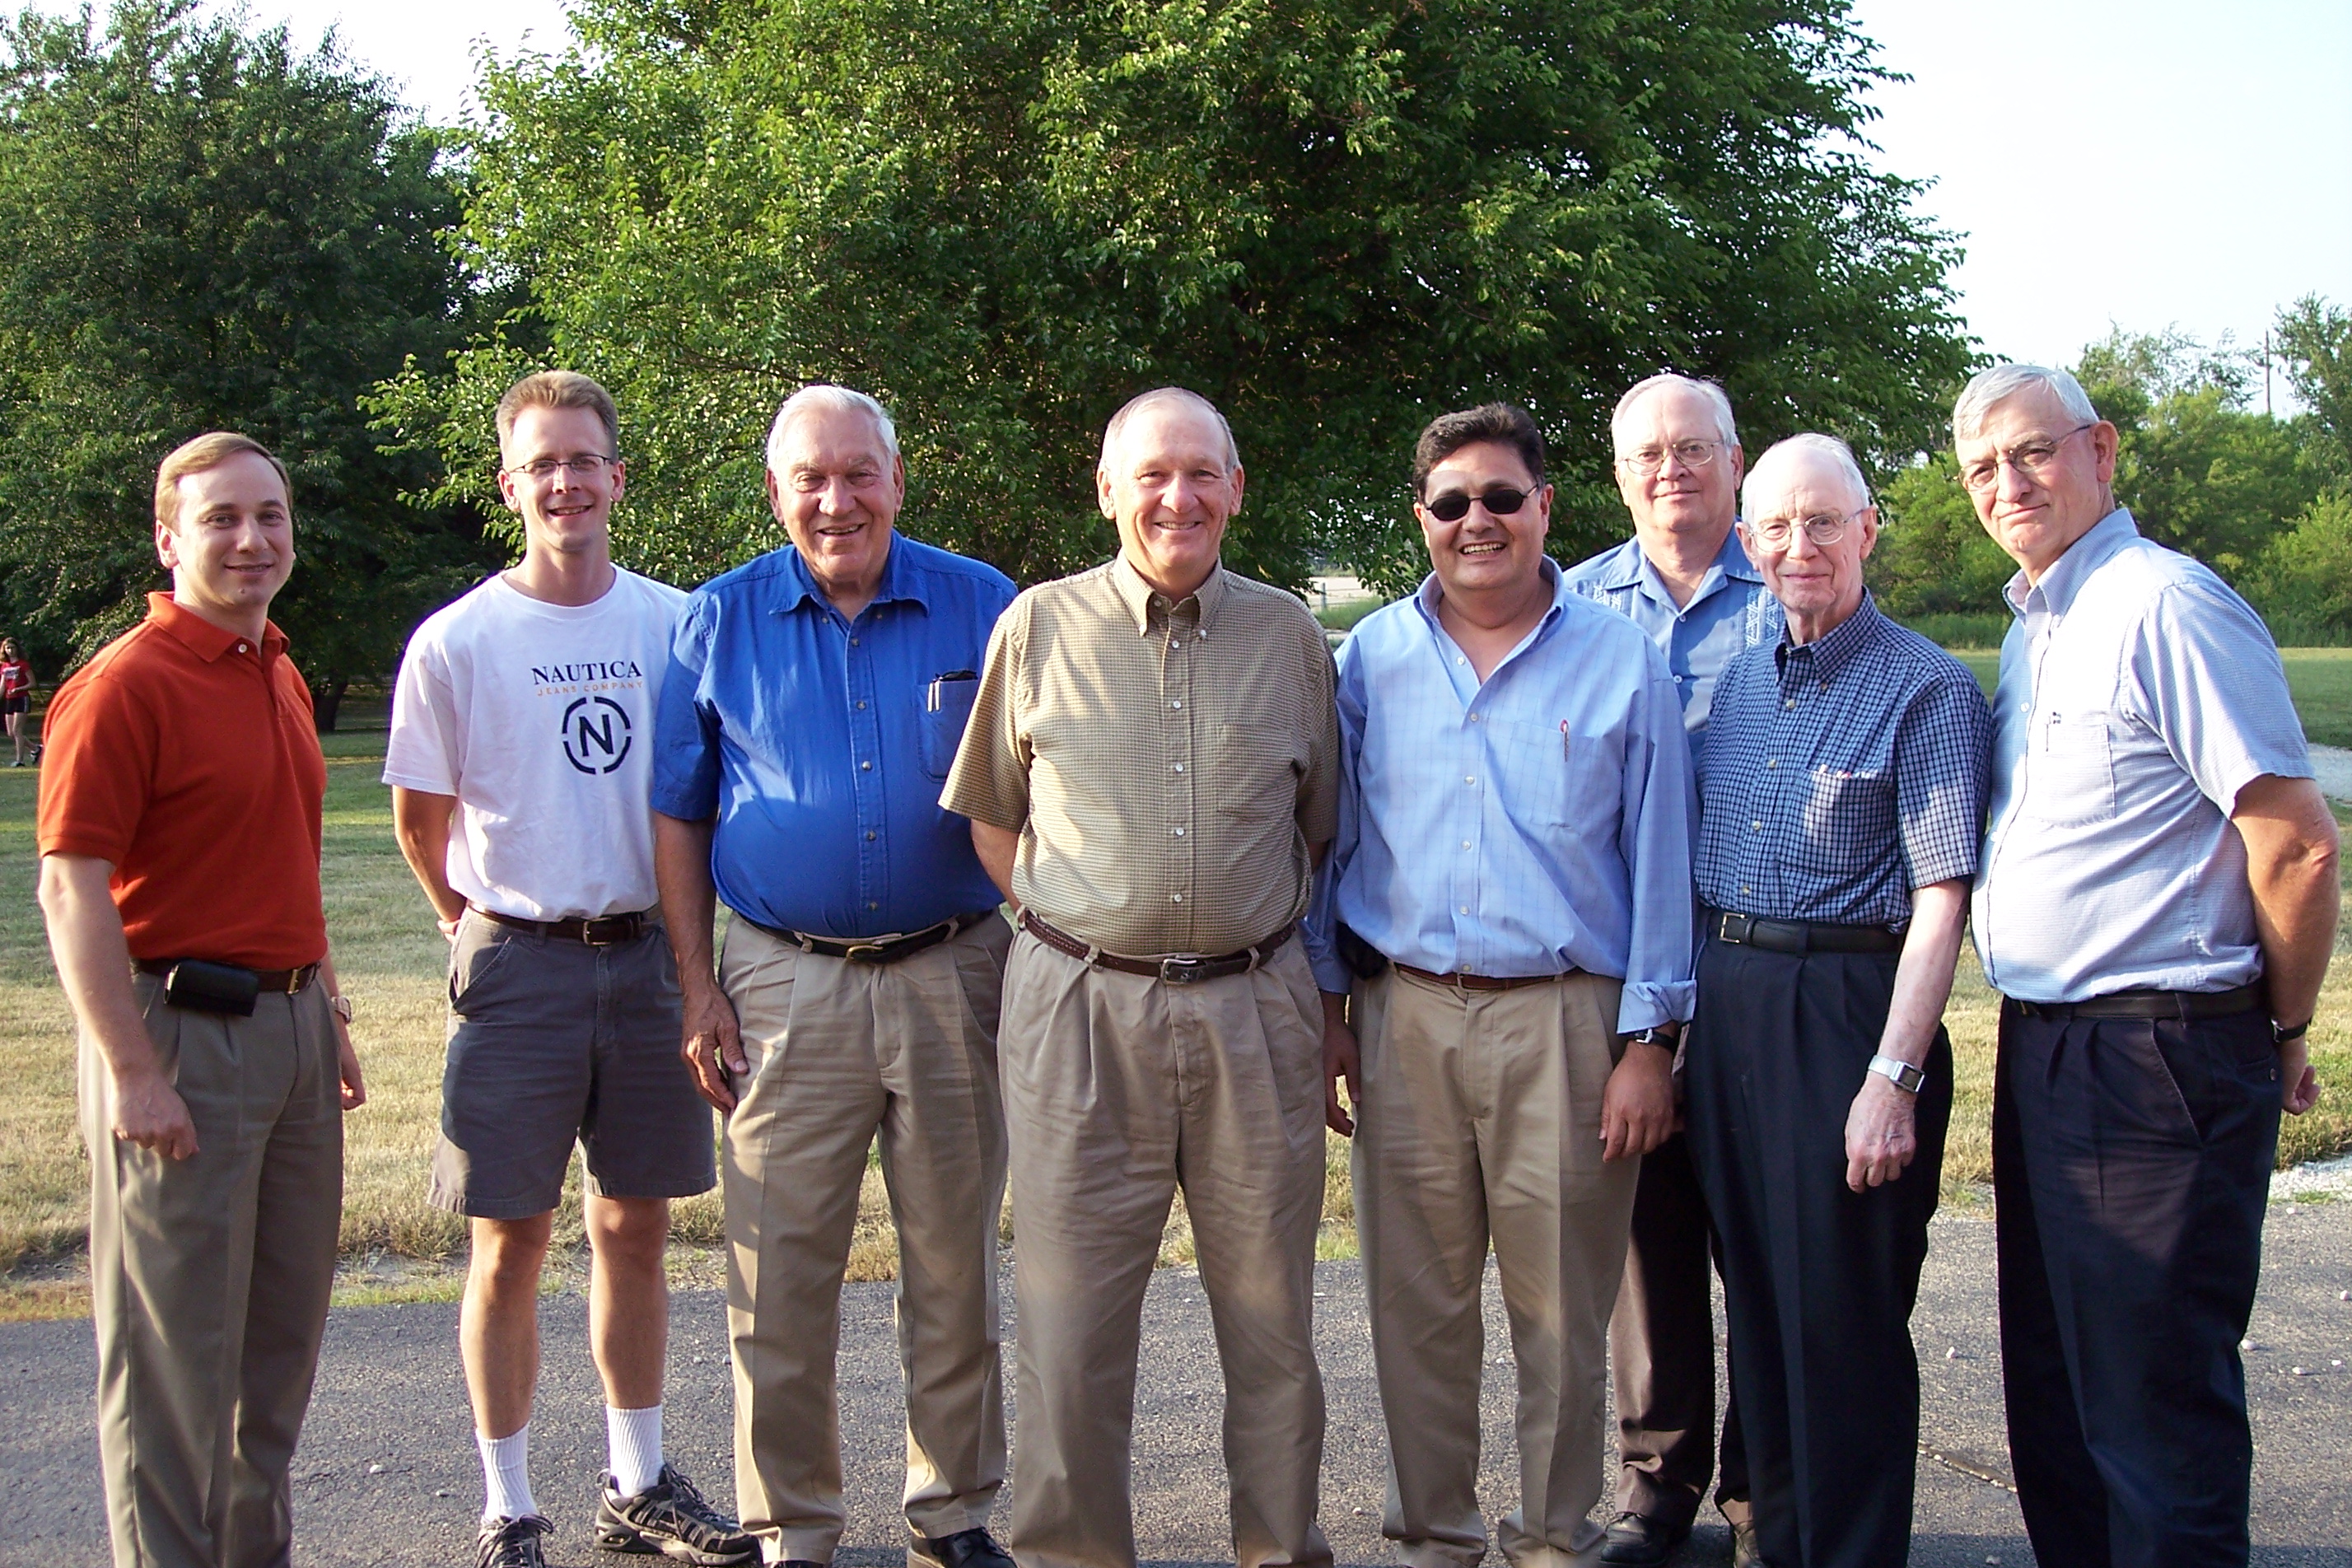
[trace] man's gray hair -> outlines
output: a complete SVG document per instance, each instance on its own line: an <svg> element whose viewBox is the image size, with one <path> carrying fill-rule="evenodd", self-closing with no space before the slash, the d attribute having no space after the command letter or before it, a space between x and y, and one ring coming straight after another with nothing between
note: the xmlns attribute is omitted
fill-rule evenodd
<svg viewBox="0 0 2352 1568"><path fill-rule="evenodd" d="M1849 445L1835 437L1816 433L1800 433L1775 444L1748 469L1743 489L1741 514L1744 519L1760 516L1759 482L1780 462L1813 457L1837 472L1850 488L1855 510L1872 505L1870 493L1859 465Z"/></svg>
<svg viewBox="0 0 2352 1568"><path fill-rule="evenodd" d="M2013 395L2037 388L2046 388L2055 396L2069 417L2079 424L2096 423L2101 417L2076 378L2067 371L2024 363L2002 363L1978 373L1957 399L1951 422L1955 443L1978 437L1993 408Z"/></svg>
<svg viewBox="0 0 2352 1568"><path fill-rule="evenodd" d="M1108 458L1129 422L1148 408L1164 403L1173 403L1204 411L1215 421L1224 441L1226 468L1229 474L1243 466L1230 425L1221 411L1204 396L1182 387L1163 386L1142 393L1123 405L1110 418L1105 428L1097 471L1108 471Z"/></svg>
<svg viewBox="0 0 2352 1568"><path fill-rule="evenodd" d="M833 384L812 384L797 391L782 402L772 425L766 446L766 466L771 472L776 472L783 457L785 432L793 418L809 412L865 413L874 421L888 458L897 459L900 454L894 421L879 401L865 394Z"/></svg>
<svg viewBox="0 0 2352 1568"><path fill-rule="evenodd" d="M1652 392L1673 388L1683 388L1703 398L1715 415L1721 440L1727 447L1738 447L1738 441L1731 402L1723 387L1715 382L1672 373L1661 373L1639 382L1621 397L1611 417L1612 444L1622 456L1626 446L1624 428L1635 405Z"/></svg>

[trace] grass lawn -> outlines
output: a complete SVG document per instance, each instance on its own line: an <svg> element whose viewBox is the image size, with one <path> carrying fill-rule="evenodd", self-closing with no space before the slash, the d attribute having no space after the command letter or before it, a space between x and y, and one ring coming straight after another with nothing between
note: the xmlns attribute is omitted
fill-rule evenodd
<svg viewBox="0 0 2352 1568"><path fill-rule="evenodd" d="M330 736L324 879L330 928L344 987L353 998L371 1101L349 1119L342 1300L360 1300L452 1293L465 1239L461 1221L426 1206L422 1197L436 1130L445 1007L445 949L393 841L387 793L378 782L383 737L380 731ZM72 1036L68 1012L55 981L35 900L35 771L0 769L0 1317L87 1310L77 1273L86 1229L88 1170L75 1121ZM1956 1048L1958 1095L1943 1176L1948 1195L1972 1200L1990 1177L1989 1101L1995 1026L1994 1000L1966 948L1948 1021ZM2316 1111L2287 1122L2280 1152L2283 1165L2352 1149L2352 965L2337 965L2311 1037L2322 1078L2333 1087ZM679 1278L712 1282L719 1275L719 1206L715 1194L676 1205ZM890 1278L897 1258L877 1168L869 1169L852 1257L852 1279ZM1326 1214L1318 1250L1325 1257L1352 1257L1355 1242L1345 1142L1328 1140ZM2352 695L2352 658L2329 650L2317 661L2291 653L2289 669L2321 666ZM1179 1204L1162 1248L1165 1262L1190 1262L1192 1242ZM579 1243L576 1167L559 1238L572 1258ZM553 1276L553 1285L578 1282L576 1260Z"/></svg>

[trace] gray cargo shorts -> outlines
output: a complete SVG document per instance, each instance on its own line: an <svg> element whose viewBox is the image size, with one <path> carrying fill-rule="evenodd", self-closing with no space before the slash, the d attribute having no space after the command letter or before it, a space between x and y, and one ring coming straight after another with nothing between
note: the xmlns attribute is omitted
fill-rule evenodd
<svg viewBox="0 0 2352 1568"><path fill-rule="evenodd" d="M575 1142L583 1152L589 1192L617 1198L677 1198L701 1194L717 1184L712 1110L697 1092L680 1056L681 1001L673 959L658 925L633 942L600 946L542 936L504 925L468 909L452 949L441 1136L434 1156L428 1199L435 1206L477 1217L517 1220L555 1209Z"/></svg>

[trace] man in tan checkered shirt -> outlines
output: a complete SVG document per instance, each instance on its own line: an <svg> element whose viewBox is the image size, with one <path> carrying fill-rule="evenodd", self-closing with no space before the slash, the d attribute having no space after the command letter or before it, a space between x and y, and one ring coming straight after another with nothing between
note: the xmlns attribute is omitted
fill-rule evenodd
<svg viewBox="0 0 2352 1568"><path fill-rule="evenodd" d="M1167 387L1137 397L1109 421L1097 475L1100 506L1118 523L1122 553L1108 565L1025 591L1001 619L943 805L971 818L979 858L1020 910L1022 931L1008 963L998 1038L1010 1139L1020 1340L1010 1549L1024 1568L1133 1568L1129 1447L1141 1305L1174 1191L1183 1190L1224 1372L1226 1446L1236 1568L1317 1568L1332 1558L1315 1521L1325 1405L1311 1342L1312 1264L1324 1170L1320 999L1296 931L1314 864L1335 833L1338 793L1332 667L1321 631L1295 595L1223 570L1219 542L1244 494L1244 475L1226 421L1195 394Z"/></svg>

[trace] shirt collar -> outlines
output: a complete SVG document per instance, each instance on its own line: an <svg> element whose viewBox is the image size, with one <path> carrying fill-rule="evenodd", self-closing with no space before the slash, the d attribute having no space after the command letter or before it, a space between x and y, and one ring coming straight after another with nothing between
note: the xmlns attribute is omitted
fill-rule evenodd
<svg viewBox="0 0 2352 1568"><path fill-rule="evenodd" d="M894 601L910 601L929 608L920 575L906 568L907 552L901 547L904 541L894 530L880 582L868 606ZM833 606L810 571L804 555L796 545L785 547L788 569L786 589L774 607L776 614L789 613L807 603L828 612Z"/></svg>
<svg viewBox="0 0 2352 1568"><path fill-rule="evenodd" d="M2136 522L2127 509L2118 506L2073 543L2035 584L2029 584L2022 569L2011 576L2004 590L2004 596L2016 616L2024 616L2031 596L2038 592L2050 613L2063 616L2090 574L2130 541L2138 537Z"/></svg>
<svg viewBox="0 0 2352 1568"><path fill-rule="evenodd" d="M1612 589L1628 589L1645 585L1660 602L1673 605L1672 596L1635 536L1612 552L1601 580L1602 586ZM1690 603L1695 605L1709 595L1723 579L1734 579L1761 585L1762 578L1743 550L1736 525L1728 533ZM1711 580L1711 574L1719 570L1721 576ZM1676 606L1686 611L1691 605Z"/></svg>
<svg viewBox="0 0 2352 1568"><path fill-rule="evenodd" d="M210 664L247 641L242 635L219 626L180 604L168 593L150 592L148 620ZM265 661L280 656L288 645L287 638L274 622L267 622L259 653Z"/></svg>
<svg viewBox="0 0 2352 1568"><path fill-rule="evenodd" d="M1110 564L1108 574L1112 588L1136 623L1139 635L1148 635L1150 629L1150 610L1155 597L1167 604L1166 596L1142 578L1122 552ZM1171 609L1188 601L1197 604L1200 626L1203 632L1213 631L1228 593L1225 570L1219 563L1192 596L1171 603Z"/></svg>
<svg viewBox="0 0 2352 1568"><path fill-rule="evenodd" d="M1552 592L1552 602L1528 640L1530 645L1546 637L1559 620L1568 601L1577 595L1556 563L1547 555L1540 563ZM1416 608L1433 636L1446 637L1438 613L1443 595L1442 584L1434 571L1426 575L1412 599Z"/></svg>
<svg viewBox="0 0 2352 1568"><path fill-rule="evenodd" d="M1800 646L1791 642L1785 622L1776 658L1784 672L1791 659L1801 655L1809 658L1813 677L1825 685L1873 639L1883 616L1876 609L1870 591L1866 587L1860 604L1846 620L1811 643Z"/></svg>

